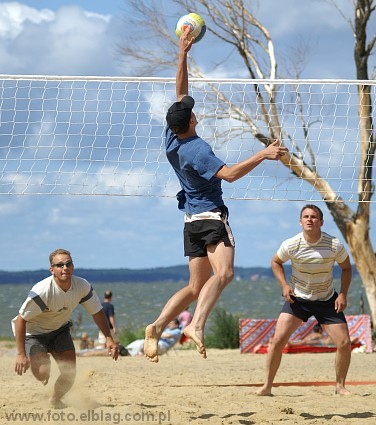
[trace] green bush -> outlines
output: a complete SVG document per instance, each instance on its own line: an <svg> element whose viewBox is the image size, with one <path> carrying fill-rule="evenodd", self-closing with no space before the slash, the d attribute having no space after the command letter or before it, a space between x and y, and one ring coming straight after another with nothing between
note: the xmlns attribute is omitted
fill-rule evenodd
<svg viewBox="0 0 376 425"><path fill-rule="evenodd" d="M119 334L119 340L121 345L126 346L135 340L140 339L144 339L145 337L145 328L143 327L136 329L132 323L128 326L120 329Z"/></svg>
<svg viewBox="0 0 376 425"><path fill-rule="evenodd" d="M209 330L208 334L205 338L205 346L209 348L230 349L239 348L239 317L226 312L225 310L220 308L213 309L212 316L213 314L212 321L213 323Z"/></svg>

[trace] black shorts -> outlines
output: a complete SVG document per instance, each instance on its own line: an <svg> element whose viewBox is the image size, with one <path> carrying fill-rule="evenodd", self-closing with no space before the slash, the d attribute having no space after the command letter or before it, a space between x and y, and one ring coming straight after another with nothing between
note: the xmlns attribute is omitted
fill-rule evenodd
<svg viewBox="0 0 376 425"><path fill-rule="evenodd" d="M299 298L291 297L294 301L294 303L290 303L286 301L282 308L282 312L291 314L305 322L312 316L314 316L319 324L330 324L347 323L344 313L342 312L337 313L335 310L335 301L338 296L339 295L335 292L333 296L328 301L306 301Z"/></svg>
<svg viewBox="0 0 376 425"><path fill-rule="evenodd" d="M203 257L207 256L207 245L215 245L223 241L226 246L234 246L234 241L231 229L227 220L228 212L227 208L225 206L221 208L221 220L211 219L198 220L190 222L186 222L184 226L184 255L194 257Z"/></svg>
<svg viewBox="0 0 376 425"><path fill-rule="evenodd" d="M26 356L30 356L29 357L42 352L46 353L54 351L57 352L61 352L69 350L75 350L74 344L70 332L70 327L73 325L69 322L57 330L45 334L37 335L27 335L25 341Z"/></svg>

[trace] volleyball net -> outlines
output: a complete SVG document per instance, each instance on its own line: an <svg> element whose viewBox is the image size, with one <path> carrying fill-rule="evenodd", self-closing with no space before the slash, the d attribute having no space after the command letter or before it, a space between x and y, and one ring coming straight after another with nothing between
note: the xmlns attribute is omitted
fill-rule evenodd
<svg viewBox="0 0 376 425"><path fill-rule="evenodd" d="M175 78L116 78L94 77L16 76L0 75L0 194L17 195L92 195L162 197L174 197L179 189L177 180L164 152L164 132L166 111L175 98ZM196 99L195 112L199 122L197 133L212 146L215 153L230 166L256 153L277 137L290 149L283 162L265 161L245 177L231 184L223 183L224 197L234 199L319 201L323 198L348 202L358 202L359 169L362 159L358 111L358 81L306 80L242 80L190 79L189 92ZM376 101L376 82L369 81L371 100Z"/></svg>

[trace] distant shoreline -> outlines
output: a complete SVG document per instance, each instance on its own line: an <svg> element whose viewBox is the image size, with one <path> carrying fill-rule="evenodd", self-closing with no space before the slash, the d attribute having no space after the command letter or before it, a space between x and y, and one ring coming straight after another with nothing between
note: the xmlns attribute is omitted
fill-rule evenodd
<svg viewBox="0 0 376 425"><path fill-rule="evenodd" d="M188 265L179 265L175 266L154 268L136 269L121 268L115 269L92 269L76 268L74 274L83 277L93 283L102 283L113 284L117 283L160 282L166 281L171 282L189 281L189 272ZM0 284L33 284L45 278L50 274L47 268L45 269L22 271L0 271ZM263 267L235 267L235 279L247 280L251 280L255 281L264 278L274 278L271 268ZM334 278L340 277L340 270L339 266L334 266ZM291 269L291 265L285 265L286 273L290 275ZM354 278L359 275L354 267Z"/></svg>

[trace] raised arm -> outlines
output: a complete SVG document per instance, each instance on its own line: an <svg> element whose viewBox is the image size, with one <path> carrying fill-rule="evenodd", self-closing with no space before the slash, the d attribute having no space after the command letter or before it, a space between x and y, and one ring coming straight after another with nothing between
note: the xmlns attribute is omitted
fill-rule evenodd
<svg viewBox="0 0 376 425"><path fill-rule="evenodd" d="M231 183L239 179L247 174L260 164L262 162L267 159L270 160L279 160L288 150L285 146L281 146L278 140L276 140L267 147L245 160L231 166L224 165L216 174L216 178L217 177Z"/></svg>
<svg viewBox="0 0 376 425"><path fill-rule="evenodd" d="M178 64L176 78L176 93L177 101L180 101L184 96L188 95L188 74L187 59L187 55L193 43L194 37L188 40L188 36L191 31L191 27L188 26L184 33L181 36L179 40L179 49Z"/></svg>

